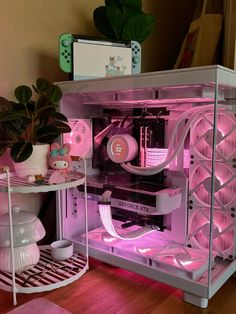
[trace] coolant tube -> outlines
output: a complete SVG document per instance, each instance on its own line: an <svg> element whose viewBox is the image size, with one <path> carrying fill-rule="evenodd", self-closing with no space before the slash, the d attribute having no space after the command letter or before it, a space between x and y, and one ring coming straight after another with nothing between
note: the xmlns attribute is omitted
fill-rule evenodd
<svg viewBox="0 0 236 314"><path fill-rule="evenodd" d="M152 167L142 167L134 166L130 164L126 163L122 163L120 164L123 169L131 173L138 175L152 175L156 174L165 169L165 168L169 163L173 161L176 156L182 148L183 144L191 126L199 119L199 113L203 113L207 110L212 109L213 105L206 105L208 106L196 107L192 108L182 114L175 127L169 144L167 157L165 161L162 163L156 166ZM189 119L186 125L179 141L176 145L176 147L173 152L173 150L175 135L176 137L178 127L189 114L193 114L192 115Z"/></svg>

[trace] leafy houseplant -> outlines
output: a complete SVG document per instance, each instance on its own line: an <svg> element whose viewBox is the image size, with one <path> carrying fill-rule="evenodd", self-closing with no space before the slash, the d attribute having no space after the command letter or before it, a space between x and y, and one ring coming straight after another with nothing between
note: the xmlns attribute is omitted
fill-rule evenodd
<svg viewBox="0 0 236 314"><path fill-rule="evenodd" d="M155 22L155 18L153 15L144 13L142 10L142 0L105 0L105 6L100 6L94 10L93 17L94 23L99 32L100 32L106 37L111 39L124 40L134 40L140 43L144 41L150 34L153 28Z"/></svg>
<svg viewBox="0 0 236 314"><path fill-rule="evenodd" d="M26 160L31 156L33 149L33 145L40 143L51 144L60 134L72 131L67 123L67 119L64 115L57 111L57 105L61 98L62 94L60 88L56 85L54 85L47 80L46 79L38 78L35 85L31 87L23 85L19 86L15 89L15 97L17 102L10 101L0 96L0 156L8 148L10 148L10 155L14 162L18 163Z"/></svg>

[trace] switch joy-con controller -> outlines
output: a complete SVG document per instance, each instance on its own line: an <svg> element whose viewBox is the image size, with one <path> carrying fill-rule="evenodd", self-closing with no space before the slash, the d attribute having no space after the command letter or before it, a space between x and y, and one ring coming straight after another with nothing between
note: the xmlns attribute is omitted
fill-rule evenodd
<svg viewBox="0 0 236 314"><path fill-rule="evenodd" d="M141 48L140 44L136 41L131 41L132 55L132 74L139 74L141 71Z"/></svg>
<svg viewBox="0 0 236 314"><path fill-rule="evenodd" d="M65 33L65 34L60 35L59 40L59 61L60 67L63 71L67 73L71 73L72 71L72 44L73 38L72 34Z"/></svg>

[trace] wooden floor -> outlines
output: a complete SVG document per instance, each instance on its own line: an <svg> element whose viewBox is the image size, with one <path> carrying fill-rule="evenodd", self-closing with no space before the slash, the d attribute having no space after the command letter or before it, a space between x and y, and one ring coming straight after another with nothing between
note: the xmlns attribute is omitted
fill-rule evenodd
<svg viewBox="0 0 236 314"><path fill-rule="evenodd" d="M90 269L84 276L75 282L65 287L48 292L29 294L17 294L18 306L38 297L44 297L74 314L88 314L92 313L101 314L111 314L115 313L122 314L144 314L149 313L172 314L222 314L236 314L236 279L231 277L210 301L207 309L201 309L190 304L185 303L182 299L182 291L124 270L91 260ZM11 293L0 290L0 313L3 314L14 308L12 305L12 295Z"/></svg>

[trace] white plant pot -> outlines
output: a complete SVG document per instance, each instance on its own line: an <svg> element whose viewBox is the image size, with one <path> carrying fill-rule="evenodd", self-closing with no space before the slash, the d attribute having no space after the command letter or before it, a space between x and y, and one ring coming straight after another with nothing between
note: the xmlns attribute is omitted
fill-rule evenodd
<svg viewBox="0 0 236 314"><path fill-rule="evenodd" d="M40 175L45 176L48 170L48 155L50 147L49 144L36 144L38 145L33 145L33 150L32 154L26 161L18 163L13 163L16 174L19 177L25 177L31 175Z"/></svg>

